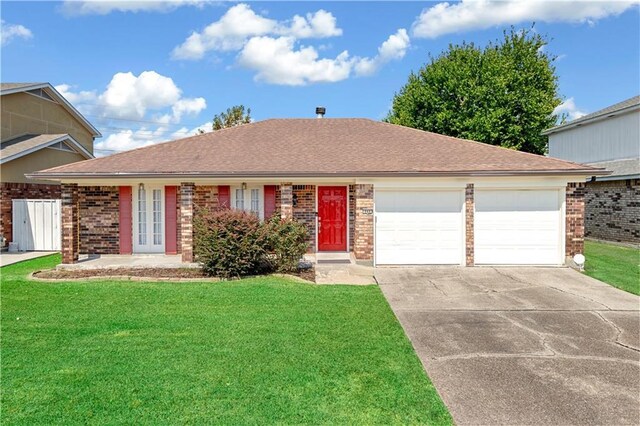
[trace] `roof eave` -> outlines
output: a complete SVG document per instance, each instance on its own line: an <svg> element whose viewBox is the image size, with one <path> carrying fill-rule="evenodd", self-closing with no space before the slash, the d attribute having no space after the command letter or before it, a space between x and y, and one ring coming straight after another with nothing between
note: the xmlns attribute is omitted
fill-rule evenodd
<svg viewBox="0 0 640 426"><path fill-rule="evenodd" d="M601 114L584 120L578 119L544 130L541 134L547 136L551 134L556 133L567 130L584 125L604 120L613 116L616 116L637 110L640 110L640 104L636 104L614 111L606 113Z"/></svg>
<svg viewBox="0 0 640 426"><path fill-rule="evenodd" d="M86 160L95 158L92 154L70 135L66 133L65 135L23 151L0 159L0 165L4 164L17 159L38 151L60 142L66 141L70 141L75 148L77 153L84 157Z"/></svg>
<svg viewBox="0 0 640 426"><path fill-rule="evenodd" d="M347 173L341 172L305 172L285 173L263 172L241 173L121 173L50 173L36 172L24 175L28 178L35 179L66 179L127 178L247 178L263 177L268 178L334 177L339 178L374 177L462 177L485 176L555 176L560 175L583 176L605 176L612 173L603 169L558 169L554 170L523 170L501 171L444 171L422 172L351 172Z"/></svg>

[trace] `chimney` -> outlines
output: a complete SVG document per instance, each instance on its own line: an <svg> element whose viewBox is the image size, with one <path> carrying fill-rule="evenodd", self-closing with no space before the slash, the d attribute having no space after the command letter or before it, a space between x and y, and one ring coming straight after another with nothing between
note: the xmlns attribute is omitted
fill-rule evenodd
<svg viewBox="0 0 640 426"><path fill-rule="evenodd" d="M316 112L317 118L323 118L324 114L325 116L326 111L325 107L316 107Z"/></svg>

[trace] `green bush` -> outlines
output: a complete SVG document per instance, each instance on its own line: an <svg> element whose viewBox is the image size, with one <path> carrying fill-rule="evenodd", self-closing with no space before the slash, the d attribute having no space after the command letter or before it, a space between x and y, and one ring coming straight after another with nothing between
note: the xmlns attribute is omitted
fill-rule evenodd
<svg viewBox="0 0 640 426"><path fill-rule="evenodd" d="M237 277L272 272L291 272L297 269L299 260L306 252L308 245L306 241L308 231L304 225L292 219L281 219L277 214L262 223L254 214L235 210L219 210L213 211L199 210L194 217L194 252L197 261L202 264L205 274L225 278Z"/></svg>
<svg viewBox="0 0 640 426"><path fill-rule="evenodd" d="M266 230L268 245L267 249L270 254L270 259L273 269L278 272L291 272L297 270L300 258L306 253L308 247L307 238L307 227L293 219L282 219L278 216L274 215L262 225Z"/></svg>
<svg viewBox="0 0 640 426"><path fill-rule="evenodd" d="M194 218L194 252L197 261L202 264L205 274L225 278L237 277L262 273L265 269L266 251L269 242L265 234L266 229L255 215L246 212L234 210L221 210L213 211L199 210Z"/></svg>

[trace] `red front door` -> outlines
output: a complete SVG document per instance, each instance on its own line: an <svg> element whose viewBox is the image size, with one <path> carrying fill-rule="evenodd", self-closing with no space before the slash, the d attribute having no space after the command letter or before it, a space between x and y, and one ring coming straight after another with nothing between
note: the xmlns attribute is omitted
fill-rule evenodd
<svg viewBox="0 0 640 426"><path fill-rule="evenodd" d="M338 187L320 186L318 189L318 251L347 251L347 187Z"/></svg>

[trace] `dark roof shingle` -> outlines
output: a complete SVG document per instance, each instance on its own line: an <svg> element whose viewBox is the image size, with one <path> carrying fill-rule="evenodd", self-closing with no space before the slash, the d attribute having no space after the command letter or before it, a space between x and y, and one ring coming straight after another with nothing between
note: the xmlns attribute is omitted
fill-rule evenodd
<svg viewBox="0 0 640 426"><path fill-rule="evenodd" d="M146 147L106 157L71 164L43 171L37 175L87 177L125 175L261 176L302 176L306 175L361 176L401 174L423 175L443 174L448 175L481 173L576 173L587 170L598 173L587 166L550 158L367 119L324 119L271 119Z"/></svg>

